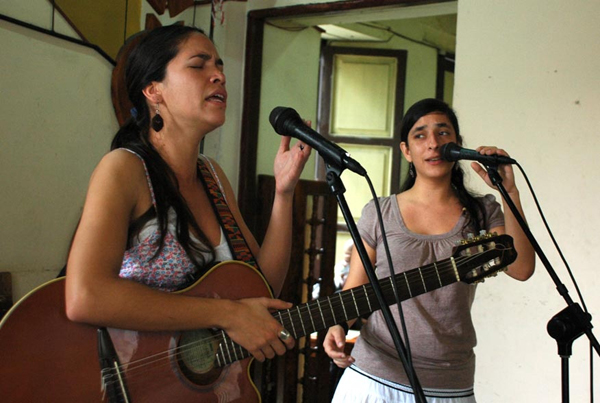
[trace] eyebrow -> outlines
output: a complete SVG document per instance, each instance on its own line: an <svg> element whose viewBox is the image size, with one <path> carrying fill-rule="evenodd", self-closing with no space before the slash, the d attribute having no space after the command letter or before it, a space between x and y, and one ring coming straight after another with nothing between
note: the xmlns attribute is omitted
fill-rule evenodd
<svg viewBox="0 0 600 403"><path fill-rule="evenodd" d="M441 122L439 123L434 124L434 126L439 127L450 127L449 123ZM425 129L427 126L428 125L425 125L417 127L412 131L415 132L420 131Z"/></svg>
<svg viewBox="0 0 600 403"><path fill-rule="evenodd" d="M212 56L206 53L200 53L190 57L190 60L194 58L199 58L205 61L208 61L212 59ZM218 65L223 66L224 64L223 60L220 58L218 59L216 59L215 64Z"/></svg>

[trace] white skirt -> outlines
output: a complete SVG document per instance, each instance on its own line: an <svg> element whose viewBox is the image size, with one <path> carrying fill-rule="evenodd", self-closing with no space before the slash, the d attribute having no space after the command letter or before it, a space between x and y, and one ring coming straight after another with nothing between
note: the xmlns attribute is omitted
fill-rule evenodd
<svg viewBox="0 0 600 403"><path fill-rule="evenodd" d="M413 390L410 386L395 383L369 374L353 365L345 370L338 384L332 402L333 403L414 403L415 401ZM428 403L476 403L473 388L457 390L433 389L424 389L423 390Z"/></svg>

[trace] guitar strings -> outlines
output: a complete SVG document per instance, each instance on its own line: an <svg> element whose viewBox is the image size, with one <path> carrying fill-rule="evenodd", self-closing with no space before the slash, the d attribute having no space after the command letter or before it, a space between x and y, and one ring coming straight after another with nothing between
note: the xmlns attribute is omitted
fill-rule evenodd
<svg viewBox="0 0 600 403"><path fill-rule="evenodd" d="M161 353L150 356L144 358L121 366L121 367L128 366L127 372L130 373L152 364L159 362L170 356L186 353L191 349L195 349L198 344L212 344L212 341L220 338L227 342L222 335L213 335L213 336L190 343L179 346ZM319 307L309 303L299 309L301 315L303 310L311 315L315 311L322 316L323 312ZM453 271L453 266L449 263L436 265L438 270L445 271L449 269ZM355 302L364 307L364 301L368 300L368 295L363 294L358 298L354 298ZM328 302L334 309L343 305L338 298L334 298L332 303L331 298ZM423 277L430 277L437 273L431 273L431 270L425 271L421 270ZM388 284L384 283L382 288L388 289L392 287L390 278L387 278ZM455 259L455 262L461 263L461 260L467 260L471 258L469 257ZM418 280L408 280L413 283L418 283ZM286 322L285 317L282 322ZM242 350L240 346L240 351Z"/></svg>
<svg viewBox="0 0 600 403"><path fill-rule="evenodd" d="M108 385L115 382L109 379L115 376L116 371L126 371L128 384L135 375L142 374L149 370L164 366L171 366L170 357L177 358L194 350L201 346L213 345L217 342L229 344L228 348L234 350L234 357L222 357L226 365L238 360L237 351L243 360L251 355L246 350L234 342L221 331L219 333L190 343L186 343L170 349L143 358L119 365L118 369L110 368L104 376ZM320 298L318 303L314 300L297 307L275 313L274 316L279 315L281 324L286 328L291 325L293 329L305 327L301 315L308 314L311 318L311 326L315 322L315 331L320 330L322 322L332 322L324 318L324 314L331 308L335 310L347 305L352 306L352 310L359 315L351 315L357 317L367 312L360 313L370 305L376 305L368 301L373 297L368 295L372 290L372 285L366 284L367 292L362 291L357 297L357 292L351 293L347 290L341 293L349 293L336 299L335 294L328 297ZM422 281L427 281L442 275L454 274L454 267L451 262L430 264L424 267L397 274L397 276L410 273L414 275L420 270L420 276L414 280L404 276L409 285L423 287ZM479 257L479 255L455 257L454 262L458 266L467 263L471 260ZM390 291L394 288L392 277L382 279L382 291ZM296 321L286 318L288 311L292 311L293 315L300 314L300 319ZM348 304L344 297L350 297L352 303ZM335 317L334 323L342 322ZM320 308L323 304L325 308L325 312ZM299 332L294 332L296 339ZM314 314L318 319L314 322ZM358 313L355 306L359 307ZM431 291L425 288L425 292ZM200 356L198 360L204 359Z"/></svg>
<svg viewBox="0 0 600 403"><path fill-rule="evenodd" d="M209 338L205 338L195 342L182 345L178 347L162 353L156 354L128 364L130 367L134 362L138 364L137 368L128 369L128 373L145 366L163 360L165 355L170 356L175 350L176 354L180 354L191 348L197 348L193 346L199 343L206 344L210 342L212 343L211 339L221 338L224 342L228 342L220 334ZM338 299L335 299L333 304L330 299L328 302L330 306L335 305L336 308L343 305ZM304 309L309 311L313 311L314 306L311 307L308 303L305 306L300 308L300 314L302 314L301 310ZM363 298L355 299L358 304L363 305L363 300L368 299L368 295ZM445 270L449 268L454 269L451 267L444 267L449 265L441 264L436 268ZM424 277L430 277L431 273L428 271L424 272L420 274ZM390 278L387 278L389 284L383 286L386 288L392 287ZM318 313L323 314L322 310L317 306ZM153 361L149 361L148 360L153 358L157 358ZM408 280L414 283L419 281ZM141 365L140 364L144 361L148 361ZM240 346L240 351L244 350ZM463 259L469 259L469 256ZM458 259L454 261L459 261L462 259ZM231 348L235 348L233 344ZM247 357L246 354L243 358Z"/></svg>

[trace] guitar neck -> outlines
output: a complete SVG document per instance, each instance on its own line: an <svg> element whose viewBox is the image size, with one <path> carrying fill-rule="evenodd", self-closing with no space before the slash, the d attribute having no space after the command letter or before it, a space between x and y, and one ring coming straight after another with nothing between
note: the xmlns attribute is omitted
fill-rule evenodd
<svg viewBox="0 0 600 403"><path fill-rule="evenodd" d="M297 339L306 335L326 329L334 325L366 315L380 309L380 304L370 283L298 305L292 308L275 312L273 316ZM459 281L460 277L453 257L447 259L385 278L379 281L385 301L388 306L396 303L395 290L396 286L400 302ZM217 364L226 365L249 356L247 351L233 342L222 332L223 341L219 347L219 351L217 355Z"/></svg>
<svg viewBox="0 0 600 403"><path fill-rule="evenodd" d="M334 325L366 315L382 308L370 283L350 289L275 313L275 318L297 338L326 329ZM385 302L388 306L396 303L395 288L396 286L400 302L456 282L460 280L453 258L448 259L382 279L379 282Z"/></svg>

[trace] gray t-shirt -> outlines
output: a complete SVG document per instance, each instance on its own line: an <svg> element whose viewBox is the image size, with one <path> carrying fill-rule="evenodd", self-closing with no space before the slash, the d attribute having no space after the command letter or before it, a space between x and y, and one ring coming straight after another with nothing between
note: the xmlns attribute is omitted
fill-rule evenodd
<svg viewBox="0 0 600 403"><path fill-rule="evenodd" d="M476 289L475 285L458 282L404 301L402 305L408 333L414 366L421 385L427 388L452 389L471 388L474 382L475 358L473 349L476 344L476 337L470 312ZM457 241L466 238L468 232L476 232L471 228L464 228L467 216L464 211L451 232L438 235L423 235L412 232L406 228L395 195L379 199L389 247L396 274L448 258ZM381 312L377 311L371 315L354 347L352 354L358 367L373 375L395 382L408 385L408 380ZM387 278L390 274L374 203L370 201L364 208L357 226L365 243L376 250L377 278ZM487 230L504 225L504 217L500 206L493 195L478 198L485 206ZM390 309L402 334L397 308L394 304Z"/></svg>

